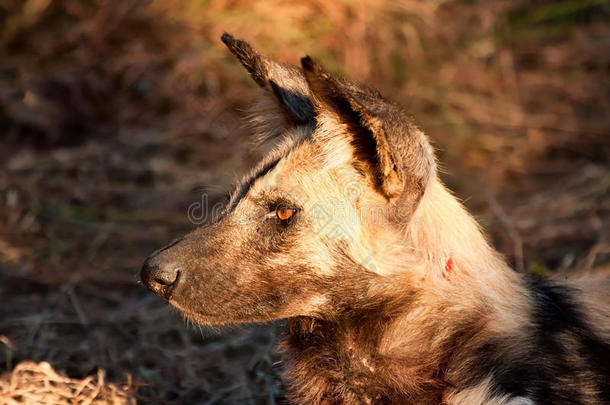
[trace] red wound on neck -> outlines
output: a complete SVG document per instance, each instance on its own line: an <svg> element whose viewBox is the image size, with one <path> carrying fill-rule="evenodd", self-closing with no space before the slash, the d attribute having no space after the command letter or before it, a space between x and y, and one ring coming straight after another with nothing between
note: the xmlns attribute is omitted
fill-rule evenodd
<svg viewBox="0 0 610 405"><path fill-rule="evenodd" d="M447 274L448 273L452 272L454 268L453 259L450 257L447 261L445 266L445 270Z"/></svg>

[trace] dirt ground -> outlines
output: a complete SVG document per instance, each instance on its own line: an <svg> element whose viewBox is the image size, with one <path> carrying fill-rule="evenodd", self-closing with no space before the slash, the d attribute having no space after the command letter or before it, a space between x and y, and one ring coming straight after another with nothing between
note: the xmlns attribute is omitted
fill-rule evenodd
<svg viewBox="0 0 610 405"><path fill-rule="evenodd" d="M144 258L153 250L194 227L187 217L187 207L207 196L209 204L226 200L231 183L263 153L253 147L244 118L249 103L257 94L256 87L218 39L226 30L281 61L294 63L308 53L332 71L379 88L389 98L400 102L433 141L443 168L443 178L481 222L494 244L519 271L562 277L609 267L610 251L610 0L508 1L403 0L399 1L310 0L292 4L278 1L206 0L0 0L0 403L109 404L271 404L284 403L280 361L274 351L274 336L281 324L245 326L219 330L188 325L162 301L139 284L138 273Z"/></svg>

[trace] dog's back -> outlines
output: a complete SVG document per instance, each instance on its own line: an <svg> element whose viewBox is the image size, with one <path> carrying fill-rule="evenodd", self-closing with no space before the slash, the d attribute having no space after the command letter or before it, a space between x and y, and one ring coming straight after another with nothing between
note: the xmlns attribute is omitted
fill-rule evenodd
<svg viewBox="0 0 610 405"><path fill-rule="evenodd" d="M582 280L576 283L564 283L535 278L526 280L526 285L533 298L532 305L531 346L518 357L505 364L500 360L493 368L497 389L501 392L526 398L537 404L598 404L610 402L610 337L609 333L610 315L608 304L610 297L609 280Z"/></svg>

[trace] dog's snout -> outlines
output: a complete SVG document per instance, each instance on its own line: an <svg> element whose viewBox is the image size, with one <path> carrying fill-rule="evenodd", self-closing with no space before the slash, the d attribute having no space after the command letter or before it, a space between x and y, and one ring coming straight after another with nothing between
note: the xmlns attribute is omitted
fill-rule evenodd
<svg viewBox="0 0 610 405"><path fill-rule="evenodd" d="M178 283L180 276L180 267L165 258L161 252L160 254L155 254L147 258L141 270L141 278L145 285L156 294L164 298L169 300L172 292Z"/></svg>

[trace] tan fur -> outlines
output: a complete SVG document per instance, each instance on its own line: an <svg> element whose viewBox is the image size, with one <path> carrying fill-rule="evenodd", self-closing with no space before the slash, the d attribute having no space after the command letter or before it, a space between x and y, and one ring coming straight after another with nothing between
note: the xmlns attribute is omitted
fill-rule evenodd
<svg viewBox="0 0 610 405"><path fill-rule="evenodd" d="M487 378L477 386L464 390L453 393L449 393L443 401L448 405L472 405L476 404L485 405L535 405L532 401L522 397L511 398L507 396L495 396L493 393L491 378Z"/></svg>

